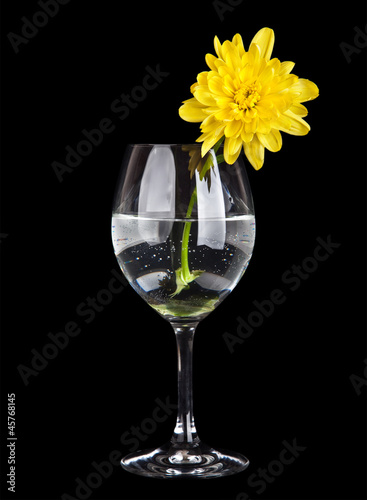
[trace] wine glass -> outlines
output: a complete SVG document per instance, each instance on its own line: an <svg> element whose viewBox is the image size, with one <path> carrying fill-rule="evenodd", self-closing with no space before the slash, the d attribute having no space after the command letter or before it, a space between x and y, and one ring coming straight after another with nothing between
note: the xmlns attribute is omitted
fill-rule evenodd
<svg viewBox="0 0 367 500"><path fill-rule="evenodd" d="M121 459L121 466L129 472L145 476L165 478L190 477L210 478L233 474L244 470L250 462L241 454L210 448L199 439L194 421L192 391L192 353L194 333L197 325L227 297L244 274L252 254L255 236L255 221L252 194L241 156L233 165L227 165L224 160L222 146L211 150L201 159L201 145L138 144L129 146L126 151L113 203L112 226L112 237L114 249L120 267L132 287L147 303L172 325L176 336L178 356L178 400L177 421L171 440L159 448L134 452Z"/></svg>

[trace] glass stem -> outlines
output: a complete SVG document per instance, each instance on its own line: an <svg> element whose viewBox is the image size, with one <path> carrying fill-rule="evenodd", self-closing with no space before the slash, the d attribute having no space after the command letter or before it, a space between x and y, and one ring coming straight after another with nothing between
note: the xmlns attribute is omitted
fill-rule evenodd
<svg viewBox="0 0 367 500"><path fill-rule="evenodd" d="M192 386L192 359L194 335L197 323L183 326L175 324L172 324L175 332L177 345L178 357L178 405L176 426L171 440L172 444L186 445L187 448L199 442L194 420L193 409Z"/></svg>

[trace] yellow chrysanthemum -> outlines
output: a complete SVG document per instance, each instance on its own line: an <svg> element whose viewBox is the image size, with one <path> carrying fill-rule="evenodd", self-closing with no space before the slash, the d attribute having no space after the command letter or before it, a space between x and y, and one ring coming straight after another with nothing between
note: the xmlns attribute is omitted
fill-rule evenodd
<svg viewBox="0 0 367 500"><path fill-rule="evenodd" d="M189 122L202 122L200 127L203 134L196 141L202 143L202 157L206 154L224 134L224 158L227 163L232 164L236 161L243 147L247 158L255 169L261 169L264 159L264 147L273 152L280 151L282 144L281 131L294 135L306 135L311 128L303 119L308 113L306 108L300 103L314 99L319 95L318 87L311 81L299 78L291 72L294 66L293 62L281 62L276 58L270 59L274 44L274 31L268 28L263 28L253 38L248 51L245 50L241 36L237 33L231 41L225 41L222 45L217 37L213 40L217 58L211 54L206 54L206 62L211 70L200 73L190 90L194 97L184 102L179 111L181 118Z"/></svg>

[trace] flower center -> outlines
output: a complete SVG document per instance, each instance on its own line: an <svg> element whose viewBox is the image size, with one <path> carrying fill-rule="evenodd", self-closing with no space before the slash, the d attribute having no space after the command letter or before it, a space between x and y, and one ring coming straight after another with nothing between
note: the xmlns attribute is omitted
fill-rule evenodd
<svg viewBox="0 0 367 500"><path fill-rule="evenodd" d="M257 91L257 88L255 84L250 85L243 85L234 95L234 100L240 110L245 110L253 108L260 99L260 95Z"/></svg>

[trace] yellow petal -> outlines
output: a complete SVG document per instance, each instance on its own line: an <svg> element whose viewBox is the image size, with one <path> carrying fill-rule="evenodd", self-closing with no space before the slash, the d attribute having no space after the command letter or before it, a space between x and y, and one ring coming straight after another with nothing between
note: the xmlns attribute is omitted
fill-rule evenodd
<svg viewBox="0 0 367 500"><path fill-rule="evenodd" d="M208 76L209 72L207 71L206 71L199 73L197 76L197 81L199 85L207 85L208 83Z"/></svg>
<svg viewBox="0 0 367 500"><path fill-rule="evenodd" d="M281 149L282 145L282 137L279 131L279 130L272 129L269 134L265 134L267 135L257 133L257 136L261 144L265 147L272 152L277 152Z"/></svg>
<svg viewBox="0 0 367 500"><path fill-rule="evenodd" d="M299 103L294 103L289 109L295 114L299 116L304 117L308 115L308 111L306 107L303 105Z"/></svg>
<svg viewBox="0 0 367 500"><path fill-rule="evenodd" d="M277 93L282 91L292 86L297 82L298 78L296 75L287 75L283 77L281 77L280 81L279 81L271 86L271 88L270 92L273 93ZM291 90L294 90L293 86Z"/></svg>
<svg viewBox="0 0 367 500"><path fill-rule="evenodd" d="M218 76L214 76L210 78L209 77L208 84L209 90L213 93L222 96L227 94L223 91L223 79Z"/></svg>
<svg viewBox="0 0 367 500"><path fill-rule="evenodd" d="M261 49L258 44L252 43L251 43L248 54L248 63L251 65L258 64L259 61L261 56Z"/></svg>
<svg viewBox="0 0 367 500"><path fill-rule="evenodd" d="M241 134L241 138L243 142L251 142L253 138L254 134L252 133L246 133L244 128L243 127Z"/></svg>
<svg viewBox="0 0 367 500"><path fill-rule="evenodd" d="M227 164L233 164L237 159L241 151L242 146L242 142L241 138L226 138L224 144L224 158Z"/></svg>
<svg viewBox="0 0 367 500"><path fill-rule="evenodd" d="M216 102L207 85L202 85L204 86L200 86L195 89L194 95L197 100L204 105L209 106L213 106L217 103Z"/></svg>
<svg viewBox="0 0 367 500"><path fill-rule="evenodd" d="M242 124L241 120L232 120L232 121L228 123L225 129L225 136L228 137L238 136L242 128Z"/></svg>
<svg viewBox="0 0 367 500"><path fill-rule="evenodd" d="M319 94L319 90L317 86L312 81L305 79L300 78L294 85L293 83L291 90L293 91L300 92L299 96L294 99L298 102L303 102L311 100L317 98Z"/></svg>
<svg viewBox="0 0 367 500"><path fill-rule="evenodd" d="M233 79L235 78L236 74L234 70L225 63L224 64L218 67L218 72L220 76L224 78L227 74L228 75Z"/></svg>
<svg viewBox="0 0 367 500"><path fill-rule="evenodd" d="M287 93L281 93L277 94L269 94L263 99L258 103L262 106L257 106L261 112L261 116L271 118L277 118L279 115L279 113L284 113L293 103L293 98Z"/></svg>
<svg viewBox="0 0 367 500"><path fill-rule="evenodd" d="M279 75L279 72L281 68L281 63L279 59L277 58L272 58L267 64L274 68L274 71L276 75Z"/></svg>
<svg viewBox="0 0 367 500"><path fill-rule="evenodd" d="M257 115L256 117L252 119L250 123L247 124L246 122L245 126L245 130L246 134L254 134L256 131L258 127L259 123L259 118ZM249 141L244 141L247 142Z"/></svg>
<svg viewBox="0 0 367 500"><path fill-rule="evenodd" d="M207 107L204 106L194 98L193 98L184 102L184 103L179 109L179 114L182 119L189 122L201 122L208 116L203 110Z"/></svg>
<svg viewBox="0 0 367 500"><path fill-rule="evenodd" d="M247 64L246 66L242 68L239 74L240 80L243 83L248 82L252 77L253 71L253 67L252 67Z"/></svg>
<svg viewBox="0 0 367 500"><path fill-rule="evenodd" d="M290 61L285 61L281 63L281 64L279 72L279 76L282 76L291 73L291 72L295 65L295 63Z"/></svg>
<svg viewBox="0 0 367 500"><path fill-rule="evenodd" d="M275 73L274 67L273 66L269 64L262 72L260 76L260 81L263 86L266 86L270 84L274 77Z"/></svg>
<svg viewBox="0 0 367 500"><path fill-rule="evenodd" d="M238 86L236 86L236 82L229 76L231 75L226 75L223 80L224 81L224 85L229 92L232 93L231 95L237 91L238 90Z"/></svg>
<svg viewBox="0 0 367 500"><path fill-rule="evenodd" d="M223 59L222 54L222 47L219 40L217 36L215 36L214 41L214 47L218 57L222 59Z"/></svg>
<svg viewBox="0 0 367 500"><path fill-rule="evenodd" d="M200 126L201 130L206 133L209 132L211 132L217 128L218 124L218 122L213 114L211 114L207 116Z"/></svg>
<svg viewBox="0 0 367 500"><path fill-rule="evenodd" d="M304 121L301 117L296 115L297 114L291 113L293 112L289 110L285 112L283 116L284 116L290 120L290 128L285 130L283 129L286 132L292 135L300 136L307 135L310 130L310 127L308 123ZM282 130L282 128L278 126L276 126L277 129Z"/></svg>
<svg viewBox="0 0 367 500"><path fill-rule="evenodd" d="M280 130L288 133L291 127L292 123L290 118L284 114L282 114L274 121L272 121L272 127L278 130ZM263 131L260 132L264 133Z"/></svg>
<svg viewBox="0 0 367 500"><path fill-rule="evenodd" d="M267 120L259 119L258 124L256 131L258 133L264 134L265 135L269 133L270 133L271 130L274 122L270 120ZM290 129L290 125L289 123L289 127Z"/></svg>
<svg viewBox="0 0 367 500"><path fill-rule="evenodd" d="M244 53L244 48L243 41L241 35L237 33L233 38L231 42L241 50L242 49Z"/></svg>
<svg viewBox="0 0 367 500"><path fill-rule="evenodd" d="M234 119L234 114L232 110L225 108L226 109L221 109L221 110L215 113L215 118L219 121L225 121L227 122Z"/></svg>
<svg viewBox="0 0 367 500"><path fill-rule="evenodd" d="M199 85L198 82L196 82L190 86L190 91L193 95L196 89Z"/></svg>
<svg viewBox="0 0 367 500"><path fill-rule="evenodd" d="M265 150L263 145L261 144L256 135L255 135L253 139L250 143L243 143L245 153L247 158L253 167L258 170L263 166L264 160L264 154Z"/></svg>
<svg viewBox="0 0 367 500"><path fill-rule="evenodd" d="M209 137L203 142L201 150L202 157L204 157L208 152L218 141L220 137L221 136L214 135L212 135ZM200 142L200 137L199 137L196 142Z"/></svg>
<svg viewBox="0 0 367 500"><path fill-rule="evenodd" d="M226 138L225 143L227 143L227 151L231 157L232 156L235 155L238 151L242 144L242 142L241 138L238 138L232 137L230 138Z"/></svg>
<svg viewBox="0 0 367 500"><path fill-rule="evenodd" d="M217 61L218 59L216 57L209 53L207 53L205 57L206 64L207 64L212 71L217 71Z"/></svg>
<svg viewBox="0 0 367 500"><path fill-rule="evenodd" d="M239 52L237 48L233 43L229 41L225 41L222 46L222 51L224 59L230 68L235 72L237 72L237 69L241 67L242 65L241 59L239 55Z"/></svg>
<svg viewBox="0 0 367 500"><path fill-rule="evenodd" d="M226 110L230 110L230 104L233 103L233 97L217 97L216 99L216 103L218 107L228 109Z"/></svg>
<svg viewBox="0 0 367 500"><path fill-rule="evenodd" d="M239 56L241 59L246 53L246 52L244 47L242 38L240 34L236 34L233 38L232 40L233 44L237 47Z"/></svg>
<svg viewBox="0 0 367 500"><path fill-rule="evenodd" d="M274 105L271 99L262 99L258 104L257 102L256 108L258 112L260 117L264 119L272 119L274 116Z"/></svg>
<svg viewBox="0 0 367 500"><path fill-rule="evenodd" d="M251 43L257 44L260 49L260 53L261 57L268 61L270 60L272 52L274 45L275 38L274 31L269 28L263 28L256 34Z"/></svg>

